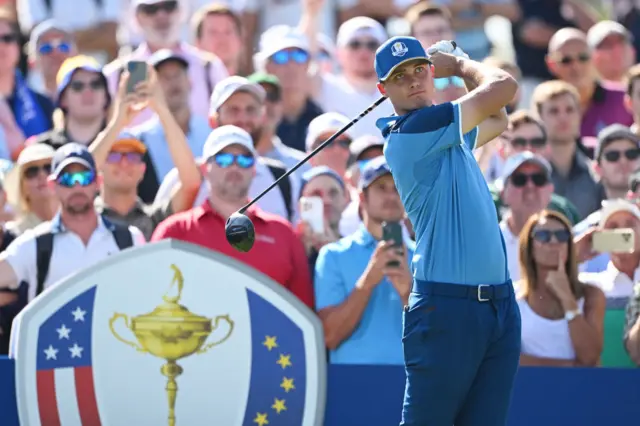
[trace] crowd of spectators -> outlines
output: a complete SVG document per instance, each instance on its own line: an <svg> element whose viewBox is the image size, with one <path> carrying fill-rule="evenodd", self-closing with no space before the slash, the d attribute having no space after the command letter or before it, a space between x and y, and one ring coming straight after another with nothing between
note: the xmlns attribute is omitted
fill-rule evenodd
<svg viewBox="0 0 640 426"><path fill-rule="evenodd" d="M509 106L505 132L475 153L493 196L522 317L522 366L640 366L640 64L640 2L628 0L262 0L227 1L183 0L0 0L0 353L6 353L12 318L49 285L122 249L169 238L190 242L230 256L272 278L317 312L323 324L330 363L402 365L402 312L412 285L411 264L415 238L383 155L383 143L375 120L393 114L391 103L383 103L247 211L256 228L256 244L248 254L235 251L224 238L224 223L229 216L380 97L373 64L376 48L402 27L427 47L442 39L456 41L472 58L509 71L520 82L520 90ZM602 229L631 229L635 234L633 252L595 252L592 237ZM488 19L497 16L509 24L515 61L497 54L486 31ZM436 104L455 101L468 91L462 78L434 79ZM401 224L404 248L383 240L383 224ZM130 89L129 60L146 62L146 79ZM322 223L309 223L309 200L321 199Z"/></svg>

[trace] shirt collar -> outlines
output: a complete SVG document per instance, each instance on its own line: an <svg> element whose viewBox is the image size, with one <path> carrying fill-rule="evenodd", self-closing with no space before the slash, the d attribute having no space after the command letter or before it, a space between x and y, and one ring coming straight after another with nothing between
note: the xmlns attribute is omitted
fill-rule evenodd
<svg viewBox="0 0 640 426"><path fill-rule="evenodd" d="M362 223L354 234L354 238L357 242L363 246L373 246L377 245L378 241L373 236L366 228Z"/></svg>
<svg viewBox="0 0 640 426"><path fill-rule="evenodd" d="M199 220L205 217L209 216L213 218L217 218L226 221L211 205L211 204L207 198L200 206L194 209L194 215L196 220ZM267 219L264 212L261 209L254 205L252 205L245 213L246 216L254 222L256 221L265 222Z"/></svg>
<svg viewBox="0 0 640 426"><path fill-rule="evenodd" d="M63 223L61 219L61 213L59 212L51 219L51 233L55 234L67 232L67 230ZM105 230L114 231L115 225L99 214L98 217L98 221L96 230Z"/></svg>

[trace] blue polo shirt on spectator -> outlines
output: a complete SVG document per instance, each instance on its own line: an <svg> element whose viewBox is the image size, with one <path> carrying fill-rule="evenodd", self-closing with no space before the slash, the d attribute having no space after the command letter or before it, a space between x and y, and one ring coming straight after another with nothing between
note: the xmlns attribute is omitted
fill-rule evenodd
<svg viewBox="0 0 640 426"><path fill-rule="evenodd" d="M374 290L358 326L350 337L341 343L336 350L330 351L329 360L335 364L381 364L404 365L402 344L403 326L402 320L403 304L397 292L389 280L385 278ZM317 311L343 303L354 289L357 282L365 270L379 242L361 225L357 232L338 241L325 246L320 250L315 269L315 298ZM415 248L412 242L404 240L410 260Z"/></svg>

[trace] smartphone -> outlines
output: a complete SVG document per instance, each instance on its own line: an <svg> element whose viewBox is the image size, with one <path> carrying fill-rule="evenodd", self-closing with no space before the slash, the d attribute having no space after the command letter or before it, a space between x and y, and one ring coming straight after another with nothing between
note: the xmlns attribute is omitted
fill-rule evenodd
<svg viewBox="0 0 640 426"><path fill-rule="evenodd" d="M302 197L300 200L300 216L302 221L308 223L314 233L319 234L324 234L325 231L324 226L324 204L322 198L314 196L312 197Z"/></svg>
<svg viewBox="0 0 640 426"><path fill-rule="evenodd" d="M623 228L621 229L615 229L596 231L592 237L592 244L593 250L602 253L630 253L634 251L635 247L635 234L633 229L627 228Z"/></svg>
<svg viewBox="0 0 640 426"><path fill-rule="evenodd" d="M382 225L383 241L393 241L393 247L401 254L404 246L403 240L403 236L402 227L400 222L383 222ZM400 265L398 261L392 261L387 264L388 267L399 267Z"/></svg>
<svg viewBox="0 0 640 426"><path fill-rule="evenodd" d="M127 67L129 74L129 78L127 82L127 93L131 93L135 91L135 87L141 82L145 81L147 78L147 63L143 61L135 61L133 60L128 62Z"/></svg>

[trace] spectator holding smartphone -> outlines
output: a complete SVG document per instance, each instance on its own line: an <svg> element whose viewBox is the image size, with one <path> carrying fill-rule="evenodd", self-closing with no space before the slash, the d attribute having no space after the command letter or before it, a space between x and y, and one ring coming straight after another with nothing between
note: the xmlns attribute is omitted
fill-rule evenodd
<svg viewBox="0 0 640 426"><path fill-rule="evenodd" d="M360 177L360 202L363 224L357 232L338 241L321 247L315 270L315 284L316 308L324 326L326 344L330 351L330 363L353 364L404 364L402 345L402 307L406 305L413 279L409 267L409 259L413 258L414 244L408 241L401 252L390 242L383 240L382 223L403 221L404 211L389 168L383 157L378 157L367 164ZM398 267L390 267L390 262L398 262Z"/></svg>

